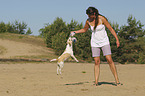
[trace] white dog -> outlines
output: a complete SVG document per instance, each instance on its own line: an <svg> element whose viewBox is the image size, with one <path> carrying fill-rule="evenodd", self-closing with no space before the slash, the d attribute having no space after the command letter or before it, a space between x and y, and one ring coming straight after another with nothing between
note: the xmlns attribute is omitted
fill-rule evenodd
<svg viewBox="0 0 145 96"><path fill-rule="evenodd" d="M54 59L50 60L50 62L55 61L57 61L57 75L60 74L61 74L61 69L62 69L64 65L64 61L68 59L69 57L73 57L77 63L78 62L79 62L76 58L73 53L73 47L72 43L76 41L76 38L75 37L71 38L73 37L69 37L69 39L67 41L67 45L65 50L60 57L57 58L59 59Z"/></svg>

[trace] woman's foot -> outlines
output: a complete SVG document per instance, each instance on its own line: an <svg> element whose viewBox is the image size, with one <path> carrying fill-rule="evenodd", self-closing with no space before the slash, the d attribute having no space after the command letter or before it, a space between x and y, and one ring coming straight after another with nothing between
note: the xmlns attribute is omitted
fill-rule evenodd
<svg viewBox="0 0 145 96"><path fill-rule="evenodd" d="M98 82L95 82L95 86L98 86Z"/></svg>
<svg viewBox="0 0 145 96"><path fill-rule="evenodd" d="M114 84L117 86L123 85L123 84L119 82L119 83Z"/></svg>
<svg viewBox="0 0 145 96"><path fill-rule="evenodd" d="M98 86L98 84L95 84L95 86Z"/></svg>

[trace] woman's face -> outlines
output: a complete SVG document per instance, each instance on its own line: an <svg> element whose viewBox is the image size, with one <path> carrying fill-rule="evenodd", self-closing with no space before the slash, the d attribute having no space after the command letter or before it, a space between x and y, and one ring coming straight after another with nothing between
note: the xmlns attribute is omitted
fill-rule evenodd
<svg viewBox="0 0 145 96"><path fill-rule="evenodd" d="M90 20L91 19L92 20L96 18L95 13L93 14L87 14Z"/></svg>

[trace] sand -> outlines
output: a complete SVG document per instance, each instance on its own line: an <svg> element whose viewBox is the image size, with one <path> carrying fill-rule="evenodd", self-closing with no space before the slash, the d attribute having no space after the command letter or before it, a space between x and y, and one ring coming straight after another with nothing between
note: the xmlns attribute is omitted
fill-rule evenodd
<svg viewBox="0 0 145 96"><path fill-rule="evenodd" d="M13 41L0 39L0 46L4 47L6 50L7 51L3 54L0 54L0 58L11 58L25 56L35 56L44 55L52 53L52 52L49 51L48 48L34 45L26 43Z"/></svg>
<svg viewBox="0 0 145 96"><path fill-rule="evenodd" d="M121 65L120 64L116 65L117 68L120 81L124 85L120 86L114 86L114 78L109 68L108 64L101 64L101 72L99 80L99 86L94 86L94 74L93 70L94 68L94 64L92 63L71 63L65 62L65 64L62 75L56 75L56 63L48 63L44 62L46 63L29 63L23 64L25 63L13 64L12 63L6 64L0 64L0 96L145 96L145 66L144 64L140 64L134 65L135 64Z"/></svg>

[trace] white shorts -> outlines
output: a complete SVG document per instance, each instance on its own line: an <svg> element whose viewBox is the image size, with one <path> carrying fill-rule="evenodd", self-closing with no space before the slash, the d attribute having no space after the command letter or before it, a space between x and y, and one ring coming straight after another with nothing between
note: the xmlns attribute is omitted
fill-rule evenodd
<svg viewBox="0 0 145 96"><path fill-rule="evenodd" d="M103 53L104 56L109 55L111 55L111 50L110 45L106 45L102 47L92 47L92 57L100 57L100 52L101 50L99 49L102 49Z"/></svg>

